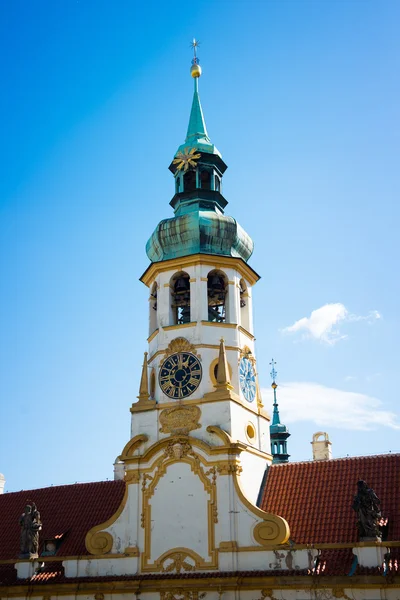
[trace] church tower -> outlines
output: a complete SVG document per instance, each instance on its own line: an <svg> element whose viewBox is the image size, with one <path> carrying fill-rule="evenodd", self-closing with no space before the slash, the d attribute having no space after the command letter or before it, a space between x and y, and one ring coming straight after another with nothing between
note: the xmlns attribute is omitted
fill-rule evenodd
<svg viewBox="0 0 400 600"><path fill-rule="evenodd" d="M160 222L148 240L146 249L150 264L140 279L149 289L149 332L141 373L138 401L131 405L131 436L115 464L115 479L124 479L127 488L124 499L114 516L86 533L86 549L92 554L121 553L130 558L119 562L114 574L210 570L235 571L244 568L263 568L271 559L268 549L287 542L290 534L287 522L280 516L260 510L256 504L266 467L271 464L269 418L263 407L259 390L253 326L252 288L260 278L248 264L254 244L235 219L225 214L227 202L222 193L222 180L227 167L208 135L199 97L198 83L201 72L195 42L191 72L194 82L194 93L186 140L178 149L169 167L174 179L174 194L170 203L175 215Z"/></svg>
<svg viewBox="0 0 400 600"><path fill-rule="evenodd" d="M190 406L195 428L191 434L210 442L212 437L206 428L218 423L231 437L249 446L249 462L253 463L247 492L255 500L266 464L270 460L269 417L263 407L259 390L253 324L252 289L260 277L247 263L253 251L253 241L235 219L224 212L228 203L222 193L222 182L227 166L208 135L199 95L199 80L201 73L195 42L191 73L194 83L194 92L186 139L178 149L169 167L174 179L174 194L170 203L175 215L160 222L146 244L146 251L151 263L140 279L149 288L149 333L147 354L145 358L138 402L132 405L132 437L144 432L156 439L169 433L162 422L166 415L188 415ZM201 412L201 418L195 418L195 410Z"/></svg>

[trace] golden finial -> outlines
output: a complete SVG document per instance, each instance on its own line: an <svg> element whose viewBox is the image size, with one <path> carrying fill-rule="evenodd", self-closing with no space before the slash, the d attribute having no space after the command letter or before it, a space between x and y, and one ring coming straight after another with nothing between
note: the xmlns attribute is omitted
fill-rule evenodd
<svg viewBox="0 0 400 600"><path fill-rule="evenodd" d="M216 383L215 387L225 389L233 389L230 383L229 370L226 354L224 339L221 337L220 345L217 370L216 375Z"/></svg>
<svg viewBox="0 0 400 600"><path fill-rule="evenodd" d="M138 398L140 402L148 400L150 396L149 392L148 373L148 360L147 358L148 354L146 351L144 354L144 362L143 362L141 378Z"/></svg>
<svg viewBox="0 0 400 600"><path fill-rule="evenodd" d="M193 48L194 56L192 60L191 73L192 78L197 78L201 76L202 72L202 70L199 64L199 60L197 56L197 49L200 44L200 42L194 38L190 46Z"/></svg>

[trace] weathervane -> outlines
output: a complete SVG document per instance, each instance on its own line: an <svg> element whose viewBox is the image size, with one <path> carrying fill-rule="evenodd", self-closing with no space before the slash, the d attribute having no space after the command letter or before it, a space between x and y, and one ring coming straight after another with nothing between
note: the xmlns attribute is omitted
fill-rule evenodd
<svg viewBox="0 0 400 600"><path fill-rule="evenodd" d="M270 374L271 377L273 381L273 385L276 384L275 379L276 381L277 372L275 369L276 361L272 358L271 362L269 363L272 367Z"/></svg>
<svg viewBox="0 0 400 600"><path fill-rule="evenodd" d="M193 48L194 56L193 61L192 59L192 64L198 64L197 53L197 49L200 44L200 42L194 38L190 45L191 48Z"/></svg>

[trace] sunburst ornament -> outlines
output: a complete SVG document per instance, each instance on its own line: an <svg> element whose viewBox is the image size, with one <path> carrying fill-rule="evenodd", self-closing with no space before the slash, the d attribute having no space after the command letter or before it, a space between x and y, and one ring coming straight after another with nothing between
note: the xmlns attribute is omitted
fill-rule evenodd
<svg viewBox="0 0 400 600"><path fill-rule="evenodd" d="M198 160L202 155L198 152L197 152L196 148L188 149L190 148L184 148L183 151L177 153L176 158L173 160L173 164L177 165L177 170L179 171L183 169L185 172L191 167L195 168Z"/></svg>

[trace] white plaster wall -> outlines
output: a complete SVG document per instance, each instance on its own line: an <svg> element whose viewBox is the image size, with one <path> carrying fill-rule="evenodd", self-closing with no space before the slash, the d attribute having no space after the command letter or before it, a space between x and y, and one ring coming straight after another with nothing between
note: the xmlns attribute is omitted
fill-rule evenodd
<svg viewBox="0 0 400 600"><path fill-rule="evenodd" d="M240 482L243 492L248 500L253 504L256 505L257 499L259 494L260 488L265 470L268 463L264 458L247 452L243 452L240 456L241 465L243 470L240 475Z"/></svg>
<svg viewBox="0 0 400 600"><path fill-rule="evenodd" d="M153 561L165 552L175 547L185 547L194 551L206 560L208 559L208 527L207 504L210 497L199 477L192 472L190 465L183 463L175 463L168 466L166 473L158 482L150 501L152 526L151 533L151 557Z"/></svg>
<svg viewBox="0 0 400 600"><path fill-rule="evenodd" d="M136 574L138 571L138 557L127 557L125 558L102 558L98 559L94 558L74 560L67 560L62 562L65 570L65 576L68 578L79 577L114 576L129 574Z"/></svg>
<svg viewBox="0 0 400 600"><path fill-rule="evenodd" d="M139 544L139 540L141 505L140 485L131 483L128 487L128 499L124 508L119 518L109 527L104 530L111 534L114 540L112 551L114 553L124 553L127 547L134 547Z"/></svg>

